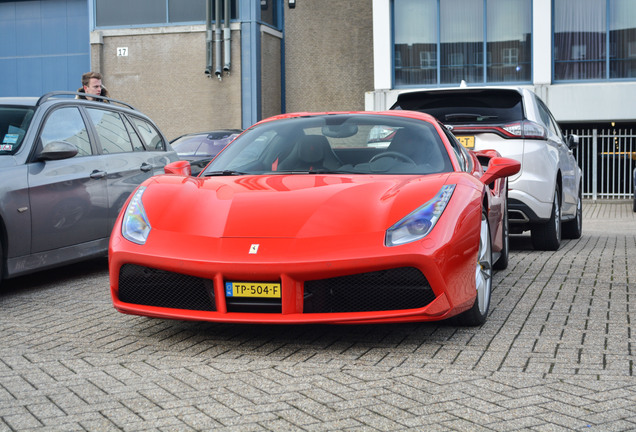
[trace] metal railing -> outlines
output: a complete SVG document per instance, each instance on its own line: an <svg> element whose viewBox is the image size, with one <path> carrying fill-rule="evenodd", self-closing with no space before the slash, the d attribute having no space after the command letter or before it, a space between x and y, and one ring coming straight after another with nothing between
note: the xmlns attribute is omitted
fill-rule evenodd
<svg viewBox="0 0 636 432"><path fill-rule="evenodd" d="M609 130L590 129L586 130L565 130L566 135L575 134L579 136L579 146L573 151L582 171L583 183L583 197L594 199L625 199L632 198L634 190L633 179L633 171L636 166L636 136L632 130Z"/></svg>

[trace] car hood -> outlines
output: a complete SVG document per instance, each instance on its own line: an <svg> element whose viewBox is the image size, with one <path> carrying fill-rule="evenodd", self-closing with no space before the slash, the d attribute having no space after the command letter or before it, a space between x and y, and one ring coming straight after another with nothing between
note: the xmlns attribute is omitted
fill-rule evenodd
<svg viewBox="0 0 636 432"><path fill-rule="evenodd" d="M358 233L383 232L402 218L434 197L452 174L445 173L423 176L403 176L271 175L201 178L166 175L154 177L146 183L147 188L142 200L152 228L206 237L263 238L297 238L354 235Z"/></svg>

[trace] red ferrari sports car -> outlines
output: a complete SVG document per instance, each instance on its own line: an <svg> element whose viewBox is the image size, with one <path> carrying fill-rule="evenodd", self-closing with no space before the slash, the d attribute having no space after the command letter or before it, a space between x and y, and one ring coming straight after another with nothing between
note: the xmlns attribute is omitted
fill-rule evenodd
<svg viewBox="0 0 636 432"><path fill-rule="evenodd" d="M495 151L472 152L465 149L442 124L427 114L407 111L384 112L300 113L275 116L253 125L225 148L197 177L191 176L188 161L179 161L166 166L166 173L145 181L128 200L112 232L109 254L110 287L114 306L120 312L152 317L242 323L361 323L425 321L456 317L459 325L480 325L485 321L489 308L493 267L505 268L509 256L506 201L507 177L519 171L519 162L499 157Z"/></svg>

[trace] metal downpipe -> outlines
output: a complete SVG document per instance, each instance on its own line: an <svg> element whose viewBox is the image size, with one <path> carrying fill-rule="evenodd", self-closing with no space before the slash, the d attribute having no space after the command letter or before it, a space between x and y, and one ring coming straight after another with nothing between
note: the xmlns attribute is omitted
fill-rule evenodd
<svg viewBox="0 0 636 432"><path fill-rule="evenodd" d="M206 66L205 73L209 78L212 74L212 15L211 11L212 9L212 0L206 0Z"/></svg>
<svg viewBox="0 0 636 432"><path fill-rule="evenodd" d="M220 11L221 7L221 0L215 0L214 20L215 22L215 38L214 42L215 52L215 74L220 81L222 78L222 54L221 50L222 46L221 23L221 15Z"/></svg>
<svg viewBox="0 0 636 432"><path fill-rule="evenodd" d="M224 0L224 18L223 29L224 51L224 60L223 71L229 74L231 66L231 40L230 17L230 0Z"/></svg>

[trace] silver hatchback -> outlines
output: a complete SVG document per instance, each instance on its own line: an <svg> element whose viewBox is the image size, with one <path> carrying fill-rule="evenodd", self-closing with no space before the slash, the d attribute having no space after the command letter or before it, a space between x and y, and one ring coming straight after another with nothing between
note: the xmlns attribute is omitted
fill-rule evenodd
<svg viewBox="0 0 636 432"><path fill-rule="evenodd" d="M165 165L179 158L152 120L129 105L110 99L91 101L72 98L77 94L66 92L52 92L41 97L0 98L0 280L107 254L110 233L121 208L137 185L154 174L163 173Z"/></svg>
<svg viewBox="0 0 636 432"><path fill-rule="evenodd" d="M445 124L466 147L477 150L496 149L502 156L518 160L522 164L519 173L508 178L508 212L509 232L514 233L531 232L533 246L540 250L555 250L559 248L562 238L579 238L582 233L582 183L581 170L573 155L573 150L579 143L578 137L574 135L565 137L556 121L543 101L532 91L522 88L472 87L461 87L401 93L391 109L413 110L429 113Z"/></svg>

